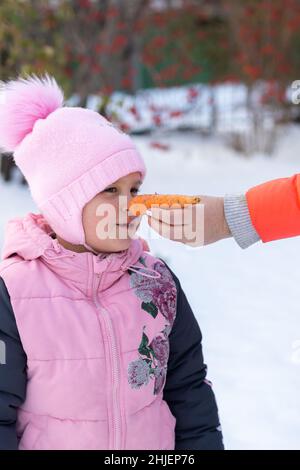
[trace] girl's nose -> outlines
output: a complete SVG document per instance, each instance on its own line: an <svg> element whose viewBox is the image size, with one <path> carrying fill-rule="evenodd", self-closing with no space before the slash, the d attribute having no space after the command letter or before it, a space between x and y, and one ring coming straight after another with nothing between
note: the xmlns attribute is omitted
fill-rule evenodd
<svg viewBox="0 0 300 470"><path fill-rule="evenodd" d="M127 198L125 194L119 198L118 210L119 212L119 222L122 223L127 223L128 207L128 196Z"/></svg>
<svg viewBox="0 0 300 470"><path fill-rule="evenodd" d="M120 200L119 206L120 214L120 215L122 218L126 218L126 221L129 222L133 219L136 218L136 215L132 214L129 209L129 203L130 201L133 197L131 193L128 193L130 194Z"/></svg>
<svg viewBox="0 0 300 470"><path fill-rule="evenodd" d="M130 201L133 197L130 191L128 193L124 194L124 196L120 202L120 206L123 211L127 213L129 209L129 203Z"/></svg>
<svg viewBox="0 0 300 470"><path fill-rule="evenodd" d="M128 203L127 198L123 198L121 202L120 200L119 208L122 213L127 213L128 209Z"/></svg>

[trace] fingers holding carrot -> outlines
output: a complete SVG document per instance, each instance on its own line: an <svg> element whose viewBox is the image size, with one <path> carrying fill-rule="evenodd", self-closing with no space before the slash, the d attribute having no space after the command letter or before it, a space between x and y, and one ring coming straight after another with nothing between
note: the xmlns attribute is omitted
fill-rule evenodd
<svg viewBox="0 0 300 470"><path fill-rule="evenodd" d="M202 204L199 204L201 200L200 196L172 195L147 194L137 196L130 201L129 206L130 212L137 215L141 215L146 214L147 210L151 210L151 216L148 215L148 225L161 236L168 239L181 242L193 246L198 246L203 245L203 232L202 228L203 210Z"/></svg>

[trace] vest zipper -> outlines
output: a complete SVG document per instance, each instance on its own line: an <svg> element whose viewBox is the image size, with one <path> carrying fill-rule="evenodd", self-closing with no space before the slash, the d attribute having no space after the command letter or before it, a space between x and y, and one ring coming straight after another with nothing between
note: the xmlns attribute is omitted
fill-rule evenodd
<svg viewBox="0 0 300 470"><path fill-rule="evenodd" d="M97 278L99 278L99 282L96 283L96 287L93 291L93 300L95 305L97 309L100 313L105 323L108 341L110 348L112 360L112 391L113 413L113 425L114 429L113 440L113 444L112 448L116 450L121 450L121 418L120 403L118 399L118 393L120 381L119 378L120 374L119 367L117 347L115 333L114 335L113 327L108 311L102 307L97 294L100 287L101 281L101 274L96 273Z"/></svg>

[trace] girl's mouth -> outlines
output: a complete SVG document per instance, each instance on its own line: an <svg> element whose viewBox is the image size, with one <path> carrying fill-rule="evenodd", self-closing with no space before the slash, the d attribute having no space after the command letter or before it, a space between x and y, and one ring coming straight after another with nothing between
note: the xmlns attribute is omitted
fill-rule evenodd
<svg viewBox="0 0 300 470"><path fill-rule="evenodd" d="M129 228L133 226L133 222L126 224L117 224L117 226L125 228Z"/></svg>
<svg viewBox="0 0 300 470"><path fill-rule="evenodd" d="M121 224L116 224L117 226L126 227L128 228L136 221L137 217L135 217L130 220L129 221L129 222Z"/></svg>

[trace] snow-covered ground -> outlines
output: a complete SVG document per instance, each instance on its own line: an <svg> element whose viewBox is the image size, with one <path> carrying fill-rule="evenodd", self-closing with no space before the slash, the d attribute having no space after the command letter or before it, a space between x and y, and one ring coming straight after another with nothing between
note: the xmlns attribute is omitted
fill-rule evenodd
<svg viewBox="0 0 300 470"><path fill-rule="evenodd" d="M117 91L111 94L107 110L109 116L120 123L127 125L132 132L138 133L158 129L168 130L189 129L200 129L204 133L210 133L212 128L215 134L223 135L229 131L239 133L252 130L253 125L252 112L249 108L249 97L254 108L264 115L263 125L265 129L273 128L275 113L266 105L262 106L261 101L270 91L268 82L258 81L248 97L248 90L246 84L227 81L216 85L200 83L162 88L140 89L134 94ZM90 95L86 106L97 111L102 100L101 95ZM293 88L288 86L285 95L286 103L290 103L295 98ZM73 106L78 104L79 95L72 95L66 104ZM276 113L278 119L282 112L278 109Z"/></svg>
<svg viewBox="0 0 300 470"><path fill-rule="evenodd" d="M202 248L192 249L156 236L149 241L153 254L164 258L179 277L202 330L205 359L208 366L208 378L213 381L221 417L226 449L300 449L300 286L299 282L300 252L300 239L296 238L265 244L259 243L243 251L230 239ZM220 195L225 193L242 192L251 186L272 178L288 176L300 170L300 129L291 127L282 134L275 156L271 158L259 155L246 159L225 148L221 141L203 138L189 133L165 135L154 137L139 136L134 139L146 162L148 169L148 175L142 191L153 192ZM36 210L27 189L14 183L8 185L0 182L1 209L0 214L0 245L3 240L3 226L9 218ZM154 149L149 143L154 140L170 145L170 151ZM140 229L140 234L146 237L151 234L145 220Z"/></svg>

